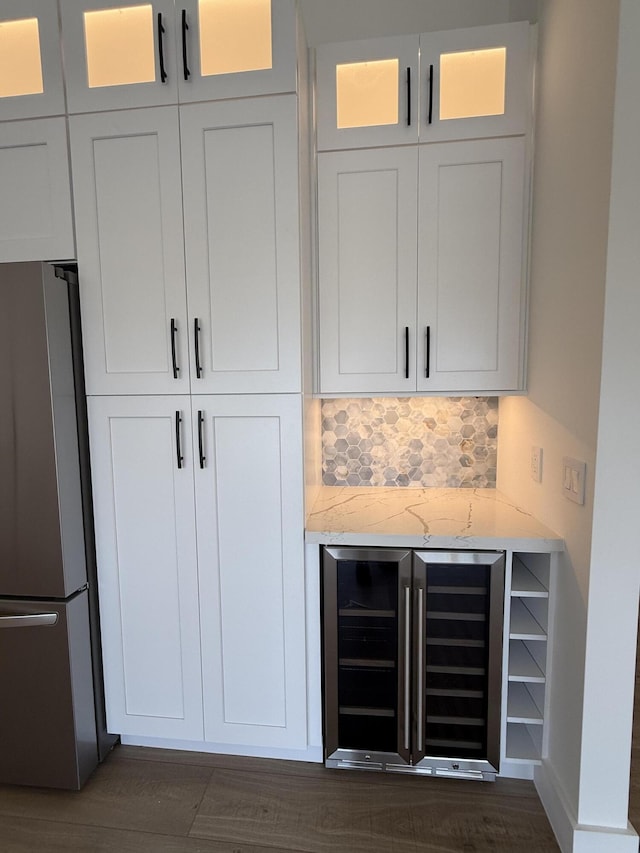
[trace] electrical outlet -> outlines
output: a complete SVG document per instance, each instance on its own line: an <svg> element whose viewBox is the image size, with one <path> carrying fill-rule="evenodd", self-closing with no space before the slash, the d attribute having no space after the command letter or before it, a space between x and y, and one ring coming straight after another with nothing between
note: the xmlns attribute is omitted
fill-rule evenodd
<svg viewBox="0 0 640 853"><path fill-rule="evenodd" d="M532 446L531 451L530 469L531 477L534 481L540 483L542 480L542 460L543 452L542 447Z"/></svg>
<svg viewBox="0 0 640 853"><path fill-rule="evenodd" d="M565 497L572 501L582 505L585 503L585 493L586 463L569 457L563 457L562 487L562 491Z"/></svg>

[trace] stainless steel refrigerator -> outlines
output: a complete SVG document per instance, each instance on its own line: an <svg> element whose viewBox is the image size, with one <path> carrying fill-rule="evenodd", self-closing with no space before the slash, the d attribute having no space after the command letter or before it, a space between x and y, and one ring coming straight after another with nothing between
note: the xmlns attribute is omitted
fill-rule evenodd
<svg viewBox="0 0 640 853"><path fill-rule="evenodd" d="M73 267L36 263L0 264L0 783L79 789L117 739L106 732L95 571L95 548L93 532L77 276Z"/></svg>

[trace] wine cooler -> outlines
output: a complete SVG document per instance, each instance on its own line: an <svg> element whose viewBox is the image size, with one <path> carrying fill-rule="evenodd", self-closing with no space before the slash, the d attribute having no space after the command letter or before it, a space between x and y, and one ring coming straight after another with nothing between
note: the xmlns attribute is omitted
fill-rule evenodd
<svg viewBox="0 0 640 853"><path fill-rule="evenodd" d="M323 633L325 765L332 767L364 768L492 780L499 769L503 607L504 591L504 554L495 552L437 551L326 546L323 550Z"/></svg>

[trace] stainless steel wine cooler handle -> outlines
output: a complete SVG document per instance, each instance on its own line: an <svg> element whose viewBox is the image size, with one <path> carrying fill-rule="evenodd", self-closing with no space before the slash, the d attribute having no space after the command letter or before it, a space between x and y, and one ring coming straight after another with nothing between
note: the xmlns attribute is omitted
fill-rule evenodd
<svg viewBox="0 0 640 853"><path fill-rule="evenodd" d="M424 600L424 589L418 586L418 622L419 626L418 633L418 683L417 692L418 696L417 709L417 748L418 752L422 752L423 748L424 708L424 659L425 637Z"/></svg>
<svg viewBox="0 0 640 853"><path fill-rule="evenodd" d="M411 685L410 674L411 639L410 620L410 587L406 585L404 589L405 595L405 649L404 672L405 709L404 710L404 748L408 751L410 747L410 689Z"/></svg>
<svg viewBox="0 0 640 853"><path fill-rule="evenodd" d="M58 613L48 613L26 614L15 614L0 616L0 628L14 628L40 626L54 626L58 620Z"/></svg>

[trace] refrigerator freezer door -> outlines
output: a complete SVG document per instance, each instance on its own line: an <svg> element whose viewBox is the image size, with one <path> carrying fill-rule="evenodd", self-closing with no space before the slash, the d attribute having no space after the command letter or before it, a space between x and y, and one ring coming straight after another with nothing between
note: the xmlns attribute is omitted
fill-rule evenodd
<svg viewBox="0 0 640 853"><path fill-rule="evenodd" d="M86 570L78 446L78 430L74 392L74 366L70 330L69 296L66 282L55 277L53 267L38 263L0 264L0 471L0 596L65 598L86 584Z"/></svg>
<svg viewBox="0 0 640 853"><path fill-rule="evenodd" d="M0 783L74 789L79 789L98 763L90 646L87 592L82 591L65 602L0 599L0 773Z"/></svg>

